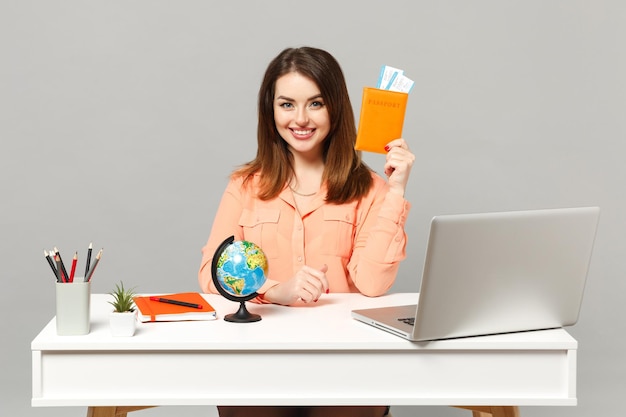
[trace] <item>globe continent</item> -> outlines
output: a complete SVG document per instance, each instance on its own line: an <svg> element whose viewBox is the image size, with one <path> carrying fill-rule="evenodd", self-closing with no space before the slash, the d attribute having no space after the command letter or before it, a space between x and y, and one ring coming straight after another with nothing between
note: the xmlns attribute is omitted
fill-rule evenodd
<svg viewBox="0 0 626 417"><path fill-rule="evenodd" d="M265 282L267 271L267 260L263 252L259 246L251 242L242 240L233 242L225 248L219 256L217 263L217 276L220 286L229 293L237 297L245 297L256 292Z"/></svg>

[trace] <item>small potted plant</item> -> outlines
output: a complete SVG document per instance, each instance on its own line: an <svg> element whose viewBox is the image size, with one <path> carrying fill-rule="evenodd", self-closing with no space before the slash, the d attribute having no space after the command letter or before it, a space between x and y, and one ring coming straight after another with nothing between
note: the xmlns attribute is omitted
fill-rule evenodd
<svg viewBox="0 0 626 417"><path fill-rule="evenodd" d="M133 298L135 295L133 288L129 289L125 288L123 282L118 283L114 291L109 294L114 298L109 303L113 306L114 310L110 315L110 328L113 336L133 336L136 328L136 315L137 315Z"/></svg>

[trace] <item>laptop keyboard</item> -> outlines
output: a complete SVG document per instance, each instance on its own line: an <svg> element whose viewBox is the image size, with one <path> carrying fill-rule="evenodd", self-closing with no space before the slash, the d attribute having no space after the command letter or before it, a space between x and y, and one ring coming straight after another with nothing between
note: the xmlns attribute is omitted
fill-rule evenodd
<svg viewBox="0 0 626 417"><path fill-rule="evenodd" d="M409 325L414 326L415 317L408 317L406 318L398 318L397 320Z"/></svg>

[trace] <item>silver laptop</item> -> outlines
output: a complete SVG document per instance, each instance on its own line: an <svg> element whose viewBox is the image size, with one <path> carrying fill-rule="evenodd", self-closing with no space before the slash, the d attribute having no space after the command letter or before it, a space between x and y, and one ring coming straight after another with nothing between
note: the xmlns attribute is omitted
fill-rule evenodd
<svg viewBox="0 0 626 417"><path fill-rule="evenodd" d="M364 309L351 311L353 318L414 341L423 341L563 327L575 324L578 318L599 217L599 207L557 209L440 216L432 218L419 296L416 305Z"/></svg>

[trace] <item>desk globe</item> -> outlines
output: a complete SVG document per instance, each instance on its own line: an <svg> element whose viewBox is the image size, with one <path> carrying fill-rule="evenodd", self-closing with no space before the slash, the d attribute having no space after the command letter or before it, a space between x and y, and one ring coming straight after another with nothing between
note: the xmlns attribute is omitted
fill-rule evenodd
<svg viewBox="0 0 626 417"><path fill-rule="evenodd" d="M267 259L261 248L253 242L243 240L235 241L234 236L230 236L219 245L214 254L211 267L212 280L219 293L227 299L240 303L239 309L236 313L225 315L224 320L237 323L253 322L261 320L261 316L257 314L250 314L246 308L245 302L257 296L257 291L266 282L267 266Z"/></svg>

